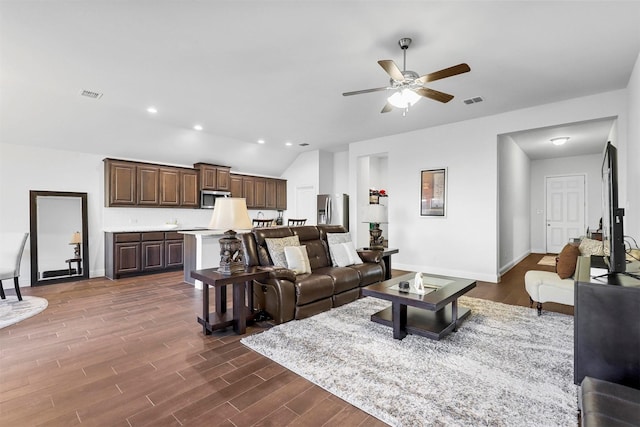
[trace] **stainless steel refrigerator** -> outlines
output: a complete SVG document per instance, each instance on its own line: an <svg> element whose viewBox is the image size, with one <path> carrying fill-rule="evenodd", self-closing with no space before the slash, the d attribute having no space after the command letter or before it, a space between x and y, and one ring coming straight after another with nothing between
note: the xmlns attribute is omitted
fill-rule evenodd
<svg viewBox="0 0 640 427"><path fill-rule="evenodd" d="M341 225L349 231L349 195L342 193L344 194L321 194L317 196L317 224L334 224Z"/></svg>

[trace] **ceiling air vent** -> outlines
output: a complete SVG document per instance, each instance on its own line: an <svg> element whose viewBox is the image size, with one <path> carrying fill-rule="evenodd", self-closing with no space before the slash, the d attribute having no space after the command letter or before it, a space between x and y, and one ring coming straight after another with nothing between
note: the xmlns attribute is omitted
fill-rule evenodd
<svg viewBox="0 0 640 427"><path fill-rule="evenodd" d="M102 98L100 97L104 94L93 91L86 90L82 90L80 93L80 95L91 98L96 99Z"/></svg>
<svg viewBox="0 0 640 427"><path fill-rule="evenodd" d="M485 100L481 97L472 97L474 98L469 98L464 100L464 103L467 104L472 104L482 102Z"/></svg>
<svg viewBox="0 0 640 427"><path fill-rule="evenodd" d="M309 144L307 143L300 143L299 146L304 147L309 146Z"/></svg>

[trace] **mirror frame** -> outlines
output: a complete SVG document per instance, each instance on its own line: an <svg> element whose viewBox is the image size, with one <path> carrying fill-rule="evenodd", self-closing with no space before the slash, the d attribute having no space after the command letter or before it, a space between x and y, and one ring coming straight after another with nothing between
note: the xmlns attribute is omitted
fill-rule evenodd
<svg viewBox="0 0 640 427"><path fill-rule="evenodd" d="M31 286L37 286L65 282L89 279L89 256L88 233L87 193L72 192L40 191L30 190L30 234ZM38 255L37 204L37 197L75 197L81 199L82 209L82 252L83 257L82 262L82 275L78 275L44 280L38 280Z"/></svg>

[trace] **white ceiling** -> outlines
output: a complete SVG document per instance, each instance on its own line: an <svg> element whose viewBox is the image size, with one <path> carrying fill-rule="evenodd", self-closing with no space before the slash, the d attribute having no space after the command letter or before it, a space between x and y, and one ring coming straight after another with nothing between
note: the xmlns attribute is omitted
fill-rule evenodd
<svg viewBox="0 0 640 427"><path fill-rule="evenodd" d="M626 87L640 47L640 2L604 1L307 1L198 1L136 0L124 1L0 0L0 141L178 164L205 161L230 165L234 170L279 175L301 151L320 149L341 150L349 143ZM463 62L469 63L472 72L430 83L431 88L456 95L447 105L423 99L403 118L400 111L379 114L385 102L385 91L343 98L342 92L385 86L389 78L375 61L390 58L402 67L402 53L396 42L403 36L414 38L407 54L407 68L425 74ZM99 101L78 96L82 88L105 94ZM461 100L482 95L483 103L466 105ZM160 111L152 117L145 110L151 104ZM205 128L200 132L191 129L196 122ZM267 141L263 146L255 143L261 137Z"/></svg>

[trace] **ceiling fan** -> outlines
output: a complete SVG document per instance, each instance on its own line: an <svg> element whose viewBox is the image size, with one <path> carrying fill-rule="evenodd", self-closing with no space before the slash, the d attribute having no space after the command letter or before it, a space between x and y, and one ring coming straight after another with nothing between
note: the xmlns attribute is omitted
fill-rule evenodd
<svg viewBox="0 0 640 427"><path fill-rule="evenodd" d="M386 104L381 111L381 113L386 113L390 111L395 107L404 109L403 116L405 115L409 108L424 97L429 98L444 103L449 102L455 96L422 86L426 83L449 77L468 72L470 71L470 67L465 63L460 64L428 74L421 76L414 71L406 70L406 52L412 41L412 38L401 38L398 43L403 51L403 70L401 71L393 60L381 60L377 62L387 73L391 77L389 86L342 93L344 96L348 96L380 91L393 90L394 92L387 100Z"/></svg>

